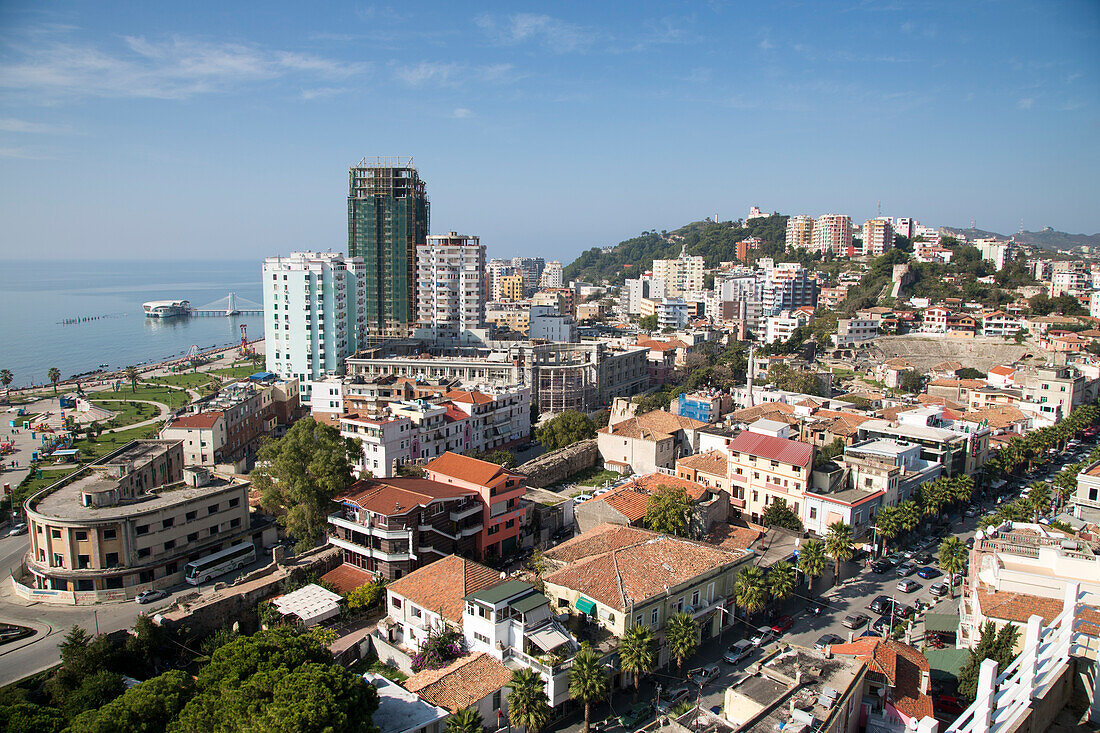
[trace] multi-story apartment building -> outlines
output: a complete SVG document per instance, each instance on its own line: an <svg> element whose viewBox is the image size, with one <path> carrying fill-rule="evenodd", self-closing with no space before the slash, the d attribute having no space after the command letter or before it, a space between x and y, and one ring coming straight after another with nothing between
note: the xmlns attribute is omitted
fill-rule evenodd
<svg viewBox="0 0 1100 733"><path fill-rule="evenodd" d="M787 224L785 242L787 247L809 250L813 247L813 241L814 219L806 215L796 215L789 218Z"/></svg>
<svg viewBox="0 0 1100 733"><path fill-rule="evenodd" d="M500 388L485 387L477 390L454 389L443 395L449 404L469 417L469 436L467 440L467 450L482 453L513 445L528 439L531 431L531 390L526 387Z"/></svg>
<svg viewBox="0 0 1100 733"><path fill-rule="evenodd" d="M497 259L490 259L486 266L486 276L488 285L487 300L496 301L501 300L502 296L502 279L504 276L514 274L514 269L509 260Z"/></svg>
<svg viewBox="0 0 1100 733"><path fill-rule="evenodd" d="M882 492L884 506L897 506L910 498L914 490L924 482L933 481L941 475L943 467L939 462L921 458L921 446L915 443L902 442L897 440L880 438L862 441L845 448L843 463L848 473L850 487L869 491Z"/></svg>
<svg viewBox="0 0 1100 733"><path fill-rule="evenodd" d="M812 319L812 312L798 309L791 311L783 311L777 315L767 317L765 322L764 343L769 344L777 342L783 342L789 340L798 327L808 324Z"/></svg>
<svg viewBox="0 0 1100 733"><path fill-rule="evenodd" d="M795 310L802 307L817 308L818 285L816 279L812 278L806 269L798 263L777 263L769 267L765 266L765 277L761 295L763 315L774 315L784 310Z"/></svg>
<svg viewBox="0 0 1100 733"><path fill-rule="evenodd" d="M690 291L703 290L705 259L701 256L687 256L686 244L678 259L655 259L652 264L653 277L665 281L665 294L669 297L681 296Z"/></svg>
<svg viewBox="0 0 1100 733"><path fill-rule="evenodd" d="M446 453L425 465L426 476L430 480L476 492L482 507L479 519L484 527L477 536L476 546L478 559L498 558L514 554L519 548L522 534L528 522L527 505L522 499L527 490L526 477L496 464L453 453Z"/></svg>
<svg viewBox="0 0 1100 733"><path fill-rule="evenodd" d="M971 244L980 250L983 259L992 262L997 271L1001 270L1011 259L1014 247L1011 242L1003 241L999 241L995 239L977 239Z"/></svg>
<svg viewBox="0 0 1100 733"><path fill-rule="evenodd" d="M362 459L354 463L353 470L356 475L362 477L386 477L396 474L397 467L412 460L411 449L414 431L412 420L407 417L388 415L373 417L361 417L355 414L340 417L340 433L342 437L360 439L363 450Z"/></svg>
<svg viewBox="0 0 1100 733"><path fill-rule="evenodd" d="M426 244L417 244L418 325L435 328L441 336L453 336L465 330L483 328L485 321L485 305L488 286L485 277L485 249L477 237L450 232L446 235L428 236Z"/></svg>
<svg viewBox="0 0 1100 733"><path fill-rule="evenodd" d="M756 433L747 429L731 440L725 448L728 458L729 477L734 491L744 500L750 520L759 524L767 505L781 498L801 518L812 469L814 448L798 441Z"/></svg>
<svg viewBox="0 0 1100 733"><path fill-rule="evenodd" d="M523 273L516 273L499 276L499 289L500 291L499 300L516 302L524 300L525 296L524 278Z"/></svg>
<svg viewBox="0 0 1100 733"><path fill-rule="evenodd" d="M627 279L624 284L621 306L628 315L642 315L642 300L651 299L657 300L665 297L666 291L664 280L652 278L647 276L635 279Z"/></svg>
<svg viewBox="0 0 1100 733"><path fill-rule="evenodd" d="M838 331L834 338L835 345L839 348L847 348L858 347L874 340L879 334L878 321L872 319L850 318L838 319Z"/></svg>
<svg viewBox="0 0 1100 733"><path fill-rule="evenodd" d="M364 345L368 328L368 315L364 307L367 283L365 264L362 259L335 253L294 252L288 257L268 257L263 264L264 315L267 371L288 379L297 379L302 387L324 375L341 371L343 360Z"/></svg>
<svg viewBox="0 0 1100 733"><path fill-rule="evenodd" d="M640 313L641 317L656 316L658 329L671 328L676 329L683 328L694 314L696 309L694 304L686 302L682 297L653 299L649 298L643 298L640 307Z"/></svg>
<svg viewBox="0 0 1100 733"><path fill-rule="evenodd" d="M747 263L749 258L749 253L758 249L762 246L764 240L754 237L750 237L743 240L738 241L735 246L735 255L738 261Z"/></svg>
<svg viewBox="0 0 1100 733"><path fill-rule="evenodd" d="M429 231L430 206L425 186L410 158L377 158L369 161L365 158L349 169L348 220L348 254L353 258L359 258L363 266L363 285L360 310L364 316L367 332L372 340L407 336L417 321L416 245L426 242Z"/></svg>
<svg viewBox="0 0 1100 733"><path fill-rule="evenodd" d="M507 300L486 303L486 319L488 323L500 329L511 330L521 334L526 334L530 324L530 300L511 301Z"/></svg>
<svg viewBox="0 0 1100 733"><path fill-rule="evenodd" d="M831 253L842 256L850 256L852 249L852 227L850 217L846 215L826 214L817 218L814 223L811 240L811 251L822 253Z"/></svg>
<svg viewBox="0 0 1100 733"><path fill-rule="evenodd" d="M1089 289L1090 283L1088 274L1080 271L1070 270L1065 271L1055 271L1052 276L1050 293L1052 297L1056 297L1066 294L1075 294L1080 291Z"/></svg>
<svg viewBox="0 0 1100 733"><path fill-rule="evenodd" d="M522 257L513 257L511 261L514 269L514 272L522 276L523 297L529 296L537 289L545 264L544 258Z"/></svg>
<svg viewBox="0 0 1100 733"><path fill-rule="evenodd" d="M895 217L892 223L895 233L910 239L914 237L914 227L920 223L910 217Z"/></svg>
<svg viewBox="0 0 1100 733"><path fill-rule="evenodd" d="M836 287L821 288L819 295L819 304L829 309L834 309L843 301L847 298L847 294L850 287L848 284L843 284Z"/></svg>
<svg viewBox="0 0 1100 733"><path fill-rule="evenodd" d="M990 430L988 426L950 425L942 417L943 407L936 405L899 412L895 421L872 419L859 424L858 433L860 440L885 438L908 444L916 444L920 446L919 458L941 464L944 477L971 475L981 469L988 457Z"/></svg>
<svg viewBox="0 0 1100 733"><path fill-rule="evenodd" d="M563 288L563 267L561 262L557 261L546 262L539 280L539 287L546 288Z"/></svg>
<svg viewBox="0 0 1100 733"><path fill-rule="evenodd" d="M419 568L453 554L475 557L476 538L482 530L482 505L476 490L425 479L411 478L361 479L335 499L341 509L328 517L328 543L341 549L344 563L366 570L387 581L396 580Z"/></svg>
<svg viewBox="0 0 1100 733"><path fill-rule="evenodd" d="M423 400L392 402L388 407L389 414L399 418L408 418L412 424L409 451L411 461L428 460L441 455L449 450L466 450L466 429L467 421L465 415L459 421L449 414L446 406L432 404Z"/></svg>
<svg viewBox="0 0 1100 733"><path fill-rule="evenodd" d="M559 313L552 306L542 305L531 305L528 323L528 338L532 340L571 343L578 341L576 320L571 313Z"/></svg>
<svg viewBox="0 0 1100 733"><path fill-rule="evenodd" d="M895 234L891 221L887 216L866 221L862 229L863 243L863 255L880 256L894 246Z"/></svg>
<svg viewBox="0 0 1100 733"><path fill-rule="evenodd" d="M946 334L948 329L948 322L952 314L948 309L940 307L932 307L924 310L921 314L922 323L920 332L934 334Z"/></svg>
<svg viewBox="0 0 1100 733"><path fill-rule="evenodd" d="M185 468L181 441L140 440L132 442L86 468L31 496L25 505L31 545L25 560L35 588L88 593L89 600L123 600L145 589L175 585L182 581L185 564L244 540L274 542L274 527L267 529L249 524L248 483L214 477L204 468Z"/></svg>
<svg viewBox="0 0 1100 733"><path fill-rule="evenodd" d="M1052 418L1056 421L1066 417L1075 406L1096 401L1100 380L1089 378L1074 366L1038 366L1018 368L1015 375L1015 384L1021 389L1023 401L1038 403L1042 416Z"/></svg>
<svg viewBox="0 0 1100 733"><path fill-rule="evenodd" d="M1022 323L1020 318L1007 314L1002 311L993 311L993 312L982 314L981 319L982 324L981 329L983 335L990 336L1012 337L1023 328Z"/></svg>

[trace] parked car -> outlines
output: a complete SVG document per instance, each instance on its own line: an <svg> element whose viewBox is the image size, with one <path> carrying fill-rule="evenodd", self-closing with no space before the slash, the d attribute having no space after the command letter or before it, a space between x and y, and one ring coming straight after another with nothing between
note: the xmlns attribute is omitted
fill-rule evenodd
<svg viewBox="0 0 1100 733"><path fill-rule="evenodd" d="M169 593L163 590L146 590L137 594L135 599L138 604L144 604L154 602L168 597Z"/></svg>
<svg viewBox="0 0 1100 733"><path fill-rule="evenodd" d="M909 562L905 562L898 566L895 574L899 577L906 577L912 574L915 570L915 566Z"/></svg>
<svg viewBox="0 0 1100 733"><path fill-rule="evenodd" d="M835 644L842 643L843 641L842 637L831 633L827 633L820 637L815 643L814 647L818 650L822 650L827 646Z"/></svg>
<svg viewBox="0 0 1100 733"><path fill-rule="evenodd" d="M903 619L907 619L915 614L915 610L913 606L906 604L896 606L895 615Z"/></svg>
<svg viewBox="0 0 1100 733"><path fill-rule="evenodd" d="M723 657L723 661L732 664L736 664L749 655L750 655L755 647L752 641L744 639L736 642L728 648Z"/></svg>
<svg viewBox="0 0 1100 733"><path fill-rule="evenodd" d="M700 686L704 686L720 676L721 671L718 665L709 665L689 671L688 678L694 685Z"/></svg>
<svg viewBox="0 0 1100 733"><path fill-rule="evenodd" d="M871 571L877 574L883 574L889 571L892 566L888 560L882 559L874 561L871 565Z"/></svg>
<svg viewBox="0 0 1100 733"><path fill-rule="evenodd" d="M869 617L861 613L849 615L843 619L842 624L847 628L852 629L856 629L861 627L867 623L869 619Z"/></svg>
<svg viewBox="0 0 1100 733"><path fill-rule="evenodd" d="M900 619L889 614L877 618L871 625L870 629L879 635L887 634L896 624L902 621Z"/></svg>
<svg viewBox="0 0 1100 733"><path fill-rule="evenodd" d="M905 578L897 583L896 587L899 591L907 593L915 591L921 588L920 584L916 581L909 578Z"/></svg>
<svg viewBox="0 0 1100 733"><path fill-rule="evenodd" d="M690 691L688 687L683 686L674 689L661 696L657 704L657 710L662 713L667 713L689 697Z"/></svg>
<svg viewBox="0 0 1100 733"><path fill-rule="evenodd" d="M941 573L936 569L929 566L922 566L917 571L917 575L923 579L928 579L938 577Z"/></svg>
<svg viewBox="0 0 1100 733"><path fill-rule="evenodd" d="M891 598L886 595L879 595L868 606L872 612L880 614L885 612L890 608L891 602Z"/></svg>
<svg viewBox="0 0 1100 733"><path fill-rule="evenodd" d="M28 529L26 523L18 523L13 526L8 532L8 536L16 536L21 535L27 533Z"/></svg>
<svg viewBox="0 0 1100 733"><path fill-rule="evenodd" d="M944 596L948 594L948 586L942 582L938 582L930 585L929 587L929 591L932 597L936 598Z"/></svg>
<svg viewBox="0 0 1100 733"><path fill-rule="evenodd" d="M749 639L750 643L755 647L760 647L767 643L775 635L771 628L766 626L758 628L754 634Z"/></svg>
<svg viewBox="0 0 1100 733"><path fill-rule="evenodd" d="M649 718L654 717L654 708L652 702L641 702L632 706L630 710L618 716L618 722L627 730L635 730L648 720Z"/></svg>
<svg viewBox="0 0 1100 733"><path fill-rule="evenodd" d="M790 615L781 615L771 627L771 631L775 634L778 635L788 630L793 626L794 620Z"/></svg>
<svg viewBox="0 0 1100 733"><path fill-rule="evenodd" d="M593 495L589 494L581 494L573 498L573 504L579 504L589 500L593 498Z"/></svg>

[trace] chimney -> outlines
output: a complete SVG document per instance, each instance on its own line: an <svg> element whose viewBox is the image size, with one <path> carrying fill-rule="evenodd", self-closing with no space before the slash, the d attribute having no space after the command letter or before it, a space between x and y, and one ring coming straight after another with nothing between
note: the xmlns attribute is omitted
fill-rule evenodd
<svg viewBox="0 0 1100 733"><path fill-rule="evenodd" d="M796 687L801 685L802 679L802 669L798 669L796 672L795 683Z"/></svg>
<svg viewBox="0 0 1100 733"><path fill-rule="evenodd" d="M930 692L930 671L921 671L921 684L920 688L922 693L926 695Z"/></svg>
<svg viewBox="0 0 1100 733"><path fill-rule="evenodd" d="M852 643L854 638L854 631L849 631L847 635L848 641L848 643Z"/></svg>

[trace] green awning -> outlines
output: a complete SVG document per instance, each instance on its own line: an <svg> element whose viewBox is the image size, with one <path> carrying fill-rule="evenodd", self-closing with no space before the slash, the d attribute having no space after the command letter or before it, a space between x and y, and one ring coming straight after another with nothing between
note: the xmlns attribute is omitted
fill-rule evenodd
<svg viewBox="0 0 1100 733"><path fill-rule="evenodd" d="M924 617L924 626L926 632L943 632L958 633L960 615L954 614L926 613Z"/></svg>
<svg viewBox="0 0 1100 733"><path fill-rule="evenodd" d="M596 603L593 601L582 596L577 599L576 605L577 609L586 615L590 615L594 613L596 609Z"/></svg>
<svg viewBox="0 0 1100 733"><path fill-rule="evenodd" d="M938 680L947 680L957 682L958 673L970 657L970 649L937 649L927 648L924 653L929 662L931 678Z"/></svg>

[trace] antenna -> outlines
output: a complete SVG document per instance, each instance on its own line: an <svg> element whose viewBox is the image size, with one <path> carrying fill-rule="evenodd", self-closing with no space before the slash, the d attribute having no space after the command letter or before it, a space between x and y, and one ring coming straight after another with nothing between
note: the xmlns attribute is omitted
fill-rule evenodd
<svg viewBox="0 0 1100 733"><path fill-rule="evenodd" d="M1021 218L1020 223L1019 234L1023 234L1024 232L1024 222L1023 218Z"/></svg>
<svg viewBox="0 0 1100 733"><path fill-rule="evenodd" d="M877 205L877 216L881 218L881 200L878 200Z"/></svg>

